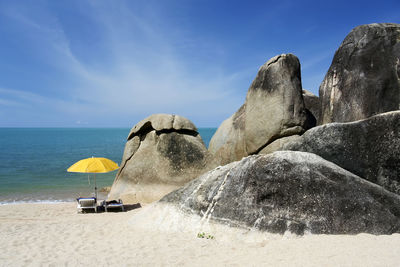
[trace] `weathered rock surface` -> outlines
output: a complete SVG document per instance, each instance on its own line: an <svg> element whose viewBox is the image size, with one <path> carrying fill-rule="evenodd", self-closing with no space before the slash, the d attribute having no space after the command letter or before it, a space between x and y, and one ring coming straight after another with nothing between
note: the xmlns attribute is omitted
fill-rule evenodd
<svg viewBox="0 0 400 267"><path fill-rule="evenodd" d="M314 154L302 152L286 151L280 151L267 155L254 155L215 169L203 175L161 199L160 203L171 205L185 213L200 216L204 222L209 220L232 226L254 228L259 230L282 234L288 231L297 234L309 233L322 234L354 234L358 233L389 234L400 231L400 197L325 160Z"/></svg>
<svg viewBox="0 0 400 267"><path fill-rule="evenodd" d="M118 199L120 198L126 202L151 202L159 199L168 193L178 188L209 169L210 157L208 152L195 126L187 119L177 115L159 114L155 114L143 120L133 127L130 133L126 144L120 169L113 184L108 199Z"/></svg>
<svg viewBox="0 0 400 267"><path fill-rule="evenodd" d="M310 128L315 126L319 120L321 109L321 107L319 97L306 90L303 89L302 93L305 107L312 115L314 118L315 119L311 118L311 124L312 124Z"/></svg>
<svg viewBox="0 0 400 267"><path fill-rule="evenodd" d="M234 114L230 118L223 122L211 140L209 146L209 150L215 157L221 165L238 160L245 156L258 153L270 143L280 138L303 133L309 124L302 96L302 92L300 70L300 64L298 58L291 54L282 54L271 59L261 67L247 94L245 104Z"/></svg>
<svg viewBox="0 0 400 267"><path fill-rule="evenodd" d="M359 26L353 29L345 39L335 54L331 65L319 89L319 94L322 104L321 109L321 116L319 124L323 124L333 122L346 122L358 120L366 118L376 114L399 109L400 101L400 24L385 23L381 24L372 24Z"/></svg>
<svg viewBox="0 0 400 267"><path fill-rule="evenodd" d="M296 140L301 136L297 135L290 135L292 136L284 137L280 138L274 141L260 151L258 154L267 154L272 153L278 150L286 144L290 142L292 142Z"/></svg>
<svg viewBox="0 0 400 267"><path fill-rule="evenodd" d="M364 120L348 123L332 123L316 127L306 132L298 139L283 146L282 150L287 150L304 151L316 154L328 160L357 175L382 186L388 190L400 195L400 111L394 111L377 115Z"/></svg>

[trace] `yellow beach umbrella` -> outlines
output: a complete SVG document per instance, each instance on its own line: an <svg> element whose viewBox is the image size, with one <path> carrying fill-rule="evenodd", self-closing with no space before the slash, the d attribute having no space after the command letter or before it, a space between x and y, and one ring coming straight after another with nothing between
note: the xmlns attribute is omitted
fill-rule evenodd
<svg viewBox="0 0 400 267"><path fill-rule="evenodd" d="M89 173L105 173L113 171L119 168L118 164L111 160L106 158L98 157L100 158L94 157L90 158L83 159L77 162L67 169L68 172ZM94 174L95 188L95 192L96 200L97 198L96 176Z"/></svg>
<svg viewBox="0 0 400 267"><path fill-rule="evenodd" d="M89 158L83 159L77 162L70 167L69 167L67 171L69 172L90 173L106 173L112 171L113 171L119 168L118 164L111 160L106 158L101 158L91 157L93 158Z"/></svg>

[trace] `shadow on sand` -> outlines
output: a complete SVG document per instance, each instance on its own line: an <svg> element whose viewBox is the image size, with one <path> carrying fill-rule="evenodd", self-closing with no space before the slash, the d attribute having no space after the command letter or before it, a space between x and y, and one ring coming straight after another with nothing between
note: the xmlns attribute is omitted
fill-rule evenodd
<svg viewBox="0 0 400 267"><path fill-rule="evenodd" d="M125 212L140 208L142 207L140 203L135 203L137 204L124 204L123 207L124 208L123 210L119 208L108 208L107 212ZM105 211L105 207L102 205L98 206L97 205L97 210L96 212L93 210L84 210L81 212L80 213L104 213Z"/></svg>
<svg viewBox="0 0 400 267"><path fill-rule="evenodd" d="M124 211L128 211L140 208L142 207L140 203L135 203L137 204L126 204L122 205L124 206Z"/></svg>

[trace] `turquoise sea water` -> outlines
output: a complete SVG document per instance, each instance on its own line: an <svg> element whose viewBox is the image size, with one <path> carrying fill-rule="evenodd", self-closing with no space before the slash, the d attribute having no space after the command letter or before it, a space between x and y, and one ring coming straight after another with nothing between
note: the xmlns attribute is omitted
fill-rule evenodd
<svg viewBox="0 0 400 267"><path fill-rule="evenodd" d="M120 165L126 139L130 129L125 128L0 128L0 204L19 202L45 202L70 201L80 196L89 196L94 192L93 177L92 175L88 184L88 174L68 173L67 168L81 159L91 157L105 157L111 159ZM97 187L111 186L117 171L96 175ZM199 132L207 147L210 140L216 129L212 128L200 128Z"/></svg>

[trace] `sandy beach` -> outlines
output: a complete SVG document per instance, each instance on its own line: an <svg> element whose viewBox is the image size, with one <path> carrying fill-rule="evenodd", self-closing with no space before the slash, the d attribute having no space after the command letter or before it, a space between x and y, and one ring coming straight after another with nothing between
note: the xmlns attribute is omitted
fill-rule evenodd
<svg viewBox="0 0 400 267"><path fill-rule="evenodd" d="M156 226L161 222L156 222L157 214L148 215L152 210L147 206L126 212L114 213L76 214L76 203L61 203L57 204L13 204L0 206L0 266L159 266L359 266L398 266L400 259L400 234L381 236L362 234L351 236L306 235L302 237L274 235L240 231L225 231L221 230L211 233L215 239L198 238L195 232L185 231L165 231Z"/></svg>

